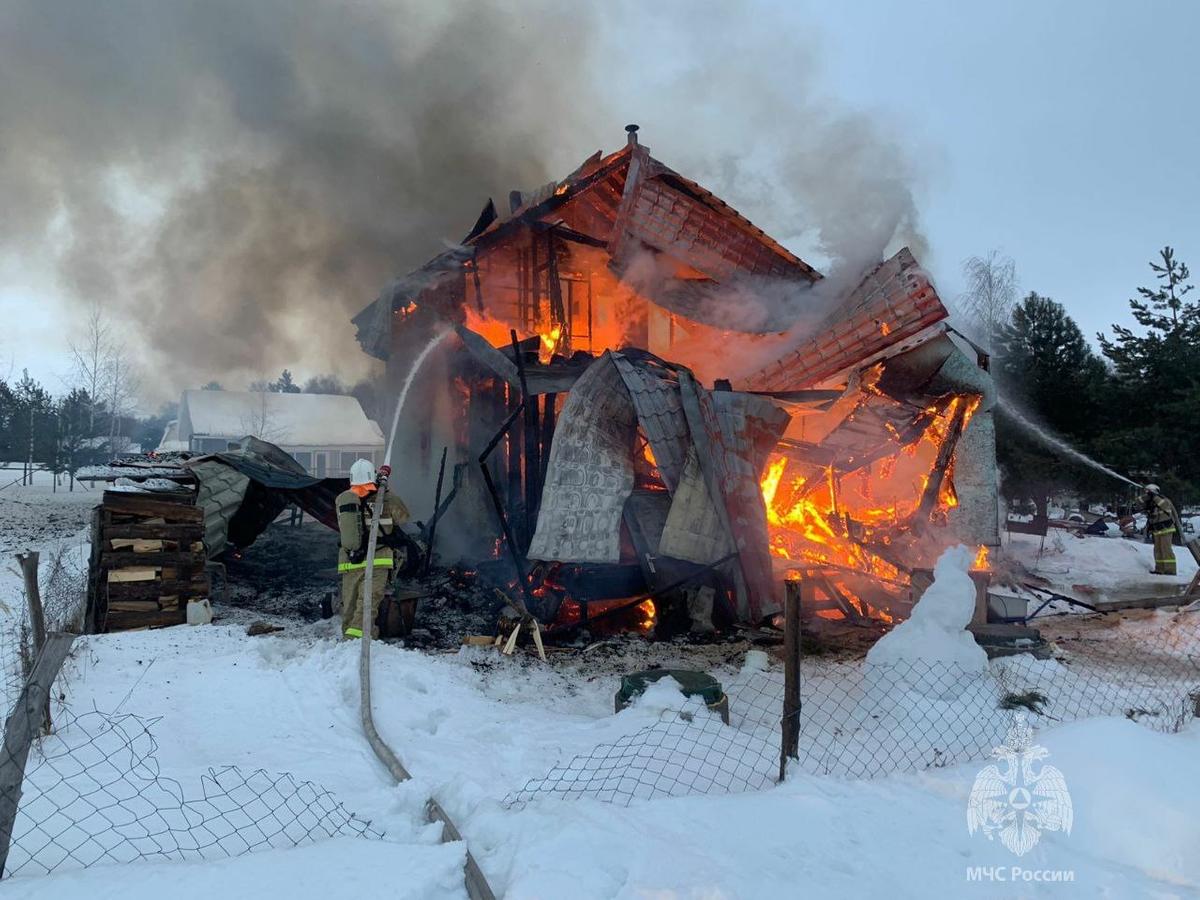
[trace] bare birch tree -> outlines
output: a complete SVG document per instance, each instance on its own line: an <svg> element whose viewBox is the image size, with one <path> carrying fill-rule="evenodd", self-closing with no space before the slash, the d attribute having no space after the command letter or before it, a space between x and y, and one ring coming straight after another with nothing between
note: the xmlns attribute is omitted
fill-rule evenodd
<svg viewBox="0 0 1200 900"><path fill-rule="evenodd" d="M95 420L97 406L105 389L108 376L109 359L113 349L110 337L110 328L99 302L93 302L89 310L82 339L69 345L74 367L75 386L87 392L88 398L88 416L89 434L95 434Z"/></svg>
<svg viewBox="0 0 1200 900"><path fill-rule="evenodd" d="M1014 260L993 249L985 256L973 256L964 261L963 271L968 287L960 299L960 306L975 327L978 339L989 351L994 349L996 331L1009 321L1017 298L1017 282Z"/></svg>
<svg viewBox="0 0 1200 900"><path fill-rule="evenodd" d="M110 417L109 442L109 452L115 455L118 451L118 441L122 436L122 417L130 414L134 411L140 384L138 377L123 348L118 344L111 344L104 372L103 386L105 399Z"/></svg>

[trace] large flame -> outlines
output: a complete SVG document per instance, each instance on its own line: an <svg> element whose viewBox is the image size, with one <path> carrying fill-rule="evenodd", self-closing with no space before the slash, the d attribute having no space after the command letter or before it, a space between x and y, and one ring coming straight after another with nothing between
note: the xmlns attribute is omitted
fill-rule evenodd
<svg viewBox="0 0 1200 900"><path fill-rule="evenodd" d="M967 422L980 401L975 397L956 397L942 407L929 407L930 422L920 439L901 448L893 428L888 431L897 442L895 453L846 473L803 463L780 453L772 454L760 483L767 516L771 552L794 569L823 569L832 588L862 616L891 621L891 616L863 599L871 589L900 591L909 581L907 572L883 557L896 558L896 552L888 552L912 536L918 513L943 522L947 512L958 504L952 481L953 458L942 473L936 471L946 458L940 452L953 433L956 417ZM939 477L935 499L924 501L933 477ZM987 567L986 548L980 548L975 567ZM939 553L942 546L920 545L916 552ZM903 557L911 565L931 564L932 559Z"/></svg>
<svg viewBox="0 0 1200 900"><path fill-rule="evenodd" d="M511 331L513 327L506 322L496 319L485 313L480 313L472 305L467 305L465 309L466 313L466 327L478 334L495 347L506 347L511 345ZM519 338L527 337L517 328Z"/></svg>

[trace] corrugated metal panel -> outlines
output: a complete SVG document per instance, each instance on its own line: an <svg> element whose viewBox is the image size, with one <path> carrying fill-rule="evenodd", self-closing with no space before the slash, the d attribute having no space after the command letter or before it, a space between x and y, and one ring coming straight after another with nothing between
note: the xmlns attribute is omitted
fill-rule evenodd
<svg viewBox="0 0 1200 900"><path fill-rule="evenodd" d="M680 373L681 395L696 453L709 495L717 495L717 511L723 526L739 553L735 570L737 616L740 621L756 622L780 609L780 599L775 594L766 535L766 517L753 461L766 456L757 449L759 441L778 440L789 418L767 399L750 395L719 392L720 400L697 384L689 372Z"/></svg>
<svg viewBox="0 0 1200 900"><path fill-rule="evenodd" d="M690 448L685 463L680 481L675 491L658 548L659 554L700 564L707 564L723 558L732 552L733 544L711 499L694 448Z"/></svg>
<svg viewBox="0 0 1200 900"><path fill-rule="evenodd" d="M620 524L625 503L633 488L634 477L631 459L636 419L633 404L609 352L605 353L582 374L569 394L556 427L535 534L528 555L534 559L579 562L618 562L620 558Z"/></svg>
<svg viewBox="0 0 1200 900"><path fill-rule="evenodd" d="M678 384L660 377L645 366L637 365L622 354L614 354L613 359L634 404L640 425L648 440L660 474L668 490L674 492L681 478L685 459L690 442L686 418L680 401Z"/></svg>
<svg viewBox="0 0 1200 900"><path fill-rule="evenodd" d="M908 249L904 248L869 274L839 307L834 316L818 329L814 337L745 381L741 386L748 390L778 390L797 389L813 385L908 339L949 316L933 286Z"/></svg>
<svg viewBox="0 0 1200 900"><path fill-rule="evenodd" d="M211 461L198 463L190 467L198 482L197 500L196 505L204 510L204 539L207 555L211 558L225 549L230 521L241 507L250 479L233 468L221 462Z"/></svg>
<svg viewBox="0 0 1200 900"><path fill-rule="evenodd" d="M751 394L718 391L710 394L720 432L719 448L723 456L724 481L722 486L724 500L740 551L740 563L746 581L750 616L747 621L756 622L780 609L780 598L776 596L768 540L766 513L759 482L767 457L787 427L790 417L769 399Z"/></svg>

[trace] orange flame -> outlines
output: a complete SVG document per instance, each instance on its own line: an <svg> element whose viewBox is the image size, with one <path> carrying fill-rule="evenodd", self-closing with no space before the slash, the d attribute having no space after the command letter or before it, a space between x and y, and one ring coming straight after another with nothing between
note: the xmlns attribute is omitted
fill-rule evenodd
<svg viewBox="0 0 1200 900"><path fill-rule="evenodd" d="M986 571L990 569L989 560L989 548L985 545L979 545L976 555L972 564L972 569Z"/></svg>
<svg viewBox="0 0 1200 900"><path fill-rule="evenodd" d="M888 547L909 547L913 565L935 549L921 544L912 529L913 517L919 512L937 464L944 459L939 452L950 436L955 418L961 414L966 421L979 403L976 397L958 397L943 405L930 407L931 421L920 439L901 448L896 429L884 430L897 443L895 453L842 475L832 468L822 469L777 453L771 457L759 483L767 517L771 553L802 568L824 569L823 576L855 613L888 622L893 618L870 599L876 589L883 592L909 582L906 573L880 555ZM943 521L946 513L959 504L951 477L953 457L940 483L929 519ZM986 566L986 548L982 548L976 565Z"/></svg>
<svg viewBox="0 0 1200 900"><path fill-rule="evenodd" d="M467 305L465 309L466 313L466 327L478 334L495 347L507 347L511 345L511 326L485 313L480 313L474 307Z"/></svg>
<svg viewBox="0 0 1200 900"><path fill-rule="evenodd" d="M540 341L538 350L539 360L541 363L546 364L550 362L553 356L555 349L558 345L562 334L562 325L555 325L550 331L539 334Z"/></svg>

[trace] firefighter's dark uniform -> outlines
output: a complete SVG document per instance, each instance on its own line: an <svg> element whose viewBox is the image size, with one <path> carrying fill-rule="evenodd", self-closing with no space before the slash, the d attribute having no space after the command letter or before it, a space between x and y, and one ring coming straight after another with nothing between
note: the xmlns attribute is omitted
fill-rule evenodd
<svg viewBox="0 0 1200 900"><path fill-rule="evenodd" d="M362 608L366 563L365 557L375 492L361 498L354 491L348 490L338 495L335 502L340 538L338 570L341 575L342 626L344 638L362 638ZM389 491L385 496L375 554L372 578L371 617L377 612L394 566L403 564L405 551L384 546L384 540L398 530L400 525L409 520L409 513L401 500Z"/></svg>
<svg viewBox="0 0 1200 900"><path fill-rule="evenodd" d="M1177 564L1173 546L1174 537L1177 531L1178 514L1170 500L1158 494L1150 494L1147 498L1147 516L1148 530L1153 540L1155 566L1152 574L1175 575L1177 571Z"/></svg>

